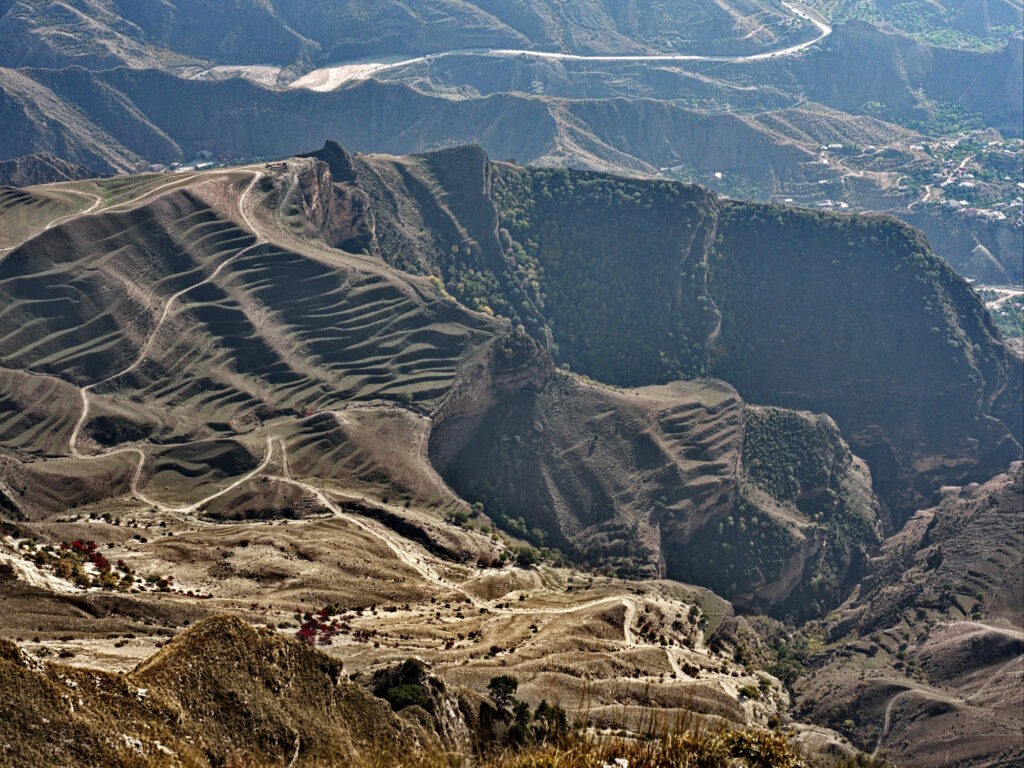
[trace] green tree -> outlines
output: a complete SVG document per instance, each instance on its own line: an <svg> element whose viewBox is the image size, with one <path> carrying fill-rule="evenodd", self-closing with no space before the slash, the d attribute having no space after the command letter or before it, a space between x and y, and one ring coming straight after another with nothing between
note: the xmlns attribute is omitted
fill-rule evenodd
<svg viewBox="0 0 1024 768"><path fill-rule="evenodd" d="M488 690L492 698L499 707L504 709L514 700L514 696L518 688L518 680L514 677L507 675L501 675L491 679L488 686Z"/></svg>
<svg viewBox="0 0 1024 768"><path fill-rule="evenodd" d="M517 563L520 567L527 568L537 564L540 559L536 550L528 546L521 546L517 553Z"/></svg>

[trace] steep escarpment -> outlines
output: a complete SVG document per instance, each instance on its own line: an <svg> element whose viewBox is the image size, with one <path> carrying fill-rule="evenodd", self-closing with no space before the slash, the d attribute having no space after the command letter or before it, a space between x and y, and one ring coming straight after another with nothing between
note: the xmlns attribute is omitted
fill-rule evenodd
<svg viewBox="0 0 1024 768"><path fill-rule="evenodd" d="M636 386L707 373L709 344L718 324L717 309L707 291L707 253L717 225L717 205L712 194L699 187L663 182L651 182L563 170L535 170L500 164L491 190L511 255L535 272L537 303L557 345L556 358L575 370L612 384Z"/></svg>
<svg viewBox="0 0 1024 768"><path fill-rule="evenodd" d="M916 231L890 218L826 215L804 210L723 201L698 187L564 170L531 169L486 161L477 149L463 149L400 160L356 157L355 174L375 211L381 255L395 265L433 274L465 305L504 316L548 347L556 363L613 385L640 386L708 375L727 380L750 402L830 414L853 450L870 464L875 489L891 509L897 526L941 485L983 479L1021 455L1022 367L1004 348L980 301Z"/></svg>
<svg viewBox="0 0 1024 768"><path fill-rule="evenodd" d="M922 235L892 219L847 218L731 203L722 209L718 241L711 255L711 292L724 317L711 368L753 401L828 412L835 419L855 451L871 464L876 490L894 507L898 523L942 484L978 481L1021 455L1021 367L1001 343L979 299L945 262L933 256Z"/></svg>
<svg viewBox="0 0 1024 768"><path fill-rule="evenodd" d="M814 616L846 595L863 576L869 557L882 540L882 511L872 490L872 479L866 464L852 452L830 417L772 407L750 406L746 407L742 460L742 481L739 510L761 507L748 521L729 519L719 534L735 539L739 557L723 558L726 569L760 569L770 576L773 560L760 554L758 544L763 532L755 530L759 525L797 528L812 544L802 549L799 559L776 564L778 585L765 596L780 603L777 612L804 618ZM694 558L691 564L695 571L701 564ZM794 564L801 564L799 576Z"/></svg>
<svg viewBox="0 0 1024 768"><path fill-rule="evenodd" d="M500 231L498 214L492 200L493 167L483 150L474 146L409 157L350 155L334 142L327 142L322 149L307 156L326 165L335 190L327 190L323 170L316 170L293 185L307 199L318 198L320 206L299 205L329 243L344 248L324 230L357 230L365 240L356 244L402 270L436 276L450 295L471 309L508 318L515 327L524 322L535 336L543 336L544 324L536 288L535 264Z"/></svg>
<svg viewBox="0 0 1024 768"><path fill-rule="evenodd" d="M497 166L493 193L503 227L536 265L542 312L555 341L556 360L607 382L632 385L708 373L730 381L747 400L831 414L856 452L869 460L876 487L900 518L942 484L982 478L1021 455L1021 364L1005 351L979 300L915 231L891 219L835 216L761 205L725 203L691 188L589 174Z"/></svg>
<svg viewBox="0 0 1024 768"><path fill-rule="evenodd" d="M746 407L733 388L721 381L699 380L623 391L604 387L544 367L547 356L523 335L498 347L490 363L482 365L435 416L430 443L430 458L454 490L467 500L480 503L492 521L538 546L557 547L578 562L624 575L676 579L704 584L744 606L802 618L837 604L860 575L868 555L880 541L880 522L866 467L852 456L830 419L787 411Z"/></svg>

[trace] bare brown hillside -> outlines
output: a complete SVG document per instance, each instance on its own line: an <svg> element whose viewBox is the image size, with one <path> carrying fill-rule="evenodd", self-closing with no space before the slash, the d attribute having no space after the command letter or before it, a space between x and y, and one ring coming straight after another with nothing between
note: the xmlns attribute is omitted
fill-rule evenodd
<svg viewBox="0 0 1024 768"><path fill-rule="evenodd" d="M905 765L936 766L956 762L1016 765L1024 754L1019 714L1024 706L1024 626L1022 622L1024 523L1024 491L1020 462L985 484L949 489L936 507L918 512L899 534L887 541L855 598L826 624L834 649L811 659L807 676L797 685L799 709L840 727L865 748Z"/></svg>
<svg viewBox="0 0 1024 768"><path fill-rule="evenodd" d="M296 642L224 617L211 619L182 634L129 674L118 675L42 662L20 651L14 644L2 640L0 665L3 759L10 765L46 764L132 766L173 763L188 766L222 765L248 761L317 766L326 761L355 764L390 748L400 752L415 740L432 738L414 722L398 719L386 703L346 679L340 663Z"/></svg>

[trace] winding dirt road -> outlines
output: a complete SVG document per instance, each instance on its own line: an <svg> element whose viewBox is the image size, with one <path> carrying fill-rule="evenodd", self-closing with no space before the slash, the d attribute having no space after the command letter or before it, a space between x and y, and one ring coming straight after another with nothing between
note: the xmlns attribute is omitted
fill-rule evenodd
<svg viewBox="0 0 1024 768"><path fill-rule="evenodd" d="M184 513L193 512L209 502L229 492L263 471L269 463L272 454L270 438L267 444L267 454L263 461L254 471L214 494L194 504L178 507L167 506L145 496L137 489L145 462L145 454L140 448L127 448L115 449L97 454L83 454L77 447L79 435L88 418L90 408L89 390L125 375L136 369L147 357L155 339L169 315L175 301L191 291L214 280L226 266L246 252L267 241L256 228L245 210L245 199L264 174L260 171L255 171L249 184L240 196L238 203L239 215L256 238L256 242L222 262L205 278L175 293L165 301L159 316L135 360L125 368L91 384L79 388L82 409L69 438L69 449L73 458L80 460L97 460L119 455L134 454L138 456L138 463L131 482L130 494L166 513ZM86 215L94 209L95 205L91 209L77 214L73 218Z"/></svg>
<svg viewBox="0 0 1024 768"><path fill-rule="evenodd" d="M12 246L0 248L0 254L6 254L20 247L26 242L55 227L70 220L87 215L93 212L102 205L103 199L101 195L72 189L63 189L62 192L80 197L84 197L92 200L92 204L86 209L82 211L77 211L57 218L51 221L42 229L32 234L20 243Z"/></svg>
<svg viewBox="0 0 1024 768"><path fill-rule="evenodd" d="M458 584L447 579L427 563L428 559L416 545L386 529L382 529L359 517L343 511L324 491L313 485L291 477L287 469L287 454L284 442L279 438L270 438L279 444L282 455L282 466L284 474L275 479L303 490L312 495L337 518L349 523L379 540L393 552L398 559L417 573L421 578L437 587L463 596L474 607L499 615L562 615L576 613L607 604L622 603L626 608L623 623L624 642L627 647L663 647L637 643L632 630L637 610L636 600L631 595L619 594L564 607L546 607L500 608L495 605L503 599L487 601L481 599ZM677 675L682 675L673 656L668 655L670 666Z"/></svg>
<svg viewBox="0 0 1024 768"><path fill-rule="evenodd" d="M67 189L66 192L77 196L89 198L93 201L89 208L83 211L79 211L56 219L48 223L43 231L47 231L56 226L77 217L87 215L93 212L102 204L103 200L102 196L98 194L85 192L77 190Z"/></svg>
<svg viewBox="0 0 1024 768"><path fill-rule="evenodd" d="M879 736L870 758L875 759L880 751L891 726L891 718L892 710L897 701L908 694L915 692L912 690L906 690L894 695L889 701L885 710L883 728Z"/></svg>
<svg viewBox="0 0 1024 768"><path fill-rule="evenodd" d="M133 371L147 358L157 335L171 314L174 303L189 292L212 281L233 261L247 251L270 241L245 208L249 195L264 174L255 170L250 182L239 198L237 205L239 217L256 238L254 243L221 263L207 277L176 292L163 303L156 321L134 360L126 367L100 380L79 388L82 406L81 412L69 438L69 452L76 460L93 461L132 453L138 460L130 485L130 495L166 514L190 514L255 478L266 473L278 451L281 474L267 476L305 491L334 515L380 541L392 551L396 558L434 586L461 595L472 605L498 615L565 615L620 602L625 608L623 620L623 642L627 648L657 648L666 652L670 668L679 676L683 676L678 663L669 649L637 641L633 629L638 607L636 598L628 594L617 594L567 606L551 607L498 607L502 599L485 601L446 577L429 563L432 558L420 547L386 528L346 512L321 488L296 478L291 474L286 445L282 438L274 436L267 437L264 457L257 467L219 490L191 504L178 506L168 505L146 496L139 488L146 457L145 451L137 447L116 448L97 454L82 454L77 445L81 431L87 421L90 410L89 392L97 386L112 381ZM95 207L75 216L86 215ZM156 189L144 196L150 198Z"/></svg>

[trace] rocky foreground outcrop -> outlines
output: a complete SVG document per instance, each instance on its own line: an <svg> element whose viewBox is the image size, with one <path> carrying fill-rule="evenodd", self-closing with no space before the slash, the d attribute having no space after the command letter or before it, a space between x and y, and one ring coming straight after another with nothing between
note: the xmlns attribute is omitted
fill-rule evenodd
<svg viewBox="0 0 1024 768"><path fill-rule="evenodd" d="M25 655L12 643L0 640L0 755L6 765L90 765L129 766L171 763L190 766L277 762L290 765L357 764L390 747L397 753L419 741L438 739L413 721L396 715L387 702L348 680L340 663L300 643L229 617L206 620L168 643L166 647L125 676L41 662Z"/></svg>

